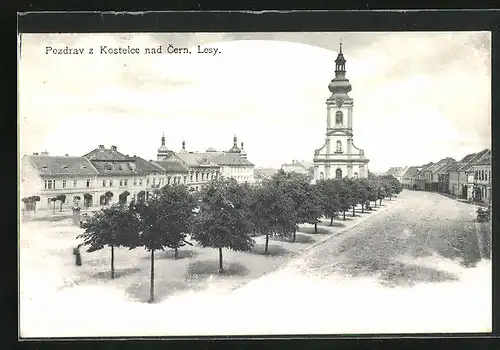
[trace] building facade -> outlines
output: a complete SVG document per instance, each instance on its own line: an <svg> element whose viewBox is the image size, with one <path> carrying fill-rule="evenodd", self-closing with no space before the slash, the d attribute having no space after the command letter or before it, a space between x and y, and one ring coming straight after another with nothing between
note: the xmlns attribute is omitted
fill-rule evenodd
<svg viewBox="0 0 500 350"><path fill-rule="evenodd" d="M293 160L292 163L284 163L281 167L282 170L286 172L295 172L306 175L310 176L314 176L314 163L312 163L304 161Z"/></svg>
<svg viewBox="0 0 500 350"><path fill-rule="evenodd" d="M369 160L365 157L363 150L356 147L353 142L353 109L354 101L348 94L352 88L350 83L346 76L346 71L345 67L346 61L342 52L342 43L336 61L335 78L331 81L328 87L332 95L326 100L327 110L327 119L326 140L322 147L314 151L314 180L317 181L323 179L349 177L366 178L368 175L368 164Z"/></svg>
<svg viewBox="0 0 500 350"><path fill-rule="evenodd" d="M491 202L492 195L491 190L492 179L491 176L491 151L487 150L482 156L473 161L465 171L468 179L468 199L474 200L474 201L487 203Z"/></svg>
<svg viewBox="0 0 500 350"><path fill-rule="evenodd" d="M470 184L469 174L467 174L467 170L471 165L485 154L489 150L485 149L483 151L466 155L464 158L454 164L448 169L449 175L449 188L450 194L463 199L471 199L471 195L472 191Z"/></svg>
<svg viewBox="0 0 500 350"><path fill-rule="evenodd" d="M255 183L254 170L254 164L248 160L246 151L244 150L243 143L238 148L237 137L233 137L233 146L227 151L218 151L210 147L204 152L195 152L187 151L185 140L182 144L182 149L178 152L171 151L165 145L165 138L163 135L161 147L158 149L157 160L154 164L161 166L162 162L178 163L187 172L186 176L187 184L192 191L199 191L211 181L220 177L233 178L240 183Z"/></svg>

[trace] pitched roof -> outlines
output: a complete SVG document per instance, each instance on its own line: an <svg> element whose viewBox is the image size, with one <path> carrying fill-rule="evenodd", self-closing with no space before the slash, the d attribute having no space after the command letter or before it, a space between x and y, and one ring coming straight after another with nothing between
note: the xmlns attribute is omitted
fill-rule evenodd
<svg viewBox="0 0 500 350"><path fill-rule="evenodd" d="M438 171L445 166L455 161L453 158L448 157L438 161L438 162L427 168L426 169L425 171L429 171L433 173L437 172Z"/></svg>
<svg viewBox="0 0 500 350"><path fill-rule="evenodd" d="M211 161L209 157L205 153L185 152L179 152L174 154L189 166L192 167L219 167L219 165Z"/></svg>
<svg viewBox="0 0 500 350"><path fill-rule="evenodd" d="M400 172L401 167L391 167L386 173L386 175L394 175L398 173L399 170Z"/></svg>
<svg viewBox="0 0 500 350"><path fill-rule="evenodd" d="M129 157L117 151L116 147L112 146L112 149L106 149L102 145L90 152L83 156L90 160L101 161L130 161L132 157Z"/></svg>
<svg viewBox="0 0 500 350"><path fill-rule="evenodd" d="M474 161L473 165L491 165L491 152L489 149L485 154L475 161Z"/></svg>
<svg viewBox="0 0 500 350"><path fill-rule="evenodd" d="M269 168L258 168L254 170L254 176L257 178L263 178L270 177L279 171L279 169Z"/></svg>
<svg viewBox="0 0 500 350"><path fill-rule="evenodd" d="M97 175L98 173L91 163L84 157L57 156L37 155L26 155L28 160L38 172L41 175Z"/></svg>
<svg viewBox="0 0 500 350"><path fill-rule="evenodd" d="M428 168L432 167L435 163L431 162L426 164L425 164L420 167L420 171L422 172L427 171Z"/></svg>
<svg viewBox="0 0 500 350"><path fill-rule="evenodd" d="M415 177L415 176L418 172L418 168L420 167L414 166L409 166L406 171L400 176L405 177Z"/></svg>
<svg viewBox="0 0 500 350"><path fill-rule="evenodd" d="M213 162L220 165L243 166L253 166L253 164L245 158L241 157L241 153L228 153L224 152L213 158L212 159Z"/></svg>
<svg viewBox="0 0 500 350"><path fill-rule="evenodd" d="M161 167L140 157L136 156L132 157L135 162L136 168L139 171L146 172L144 173L157 172L163 172L164 169Z"/></svg>
<svg viewBox="0 0 500 350"><path fill-rule="evenodd" d="M188 168L185 167L185 166L178 162L172 161L157 161L153 164L157 165L162 168L164 172L169 173L188 173Z"/></svg>
<svg viewBox="0 0 500 350"><path fill-rule="evenodd" d="M139 169L137 167L135 161L126 162L124 161L91 161L92 165L97 169L100 175L138 175L144 173Z"/></svg>
<svg viewBox="0 0 500 350"><path fill-rule="evenodd" d="M468 171L472 165L484 155L490 151L488 149L484 149L483 151L473 154L472 155L469 159L469 160L459 167L459 171Z"/></svg>

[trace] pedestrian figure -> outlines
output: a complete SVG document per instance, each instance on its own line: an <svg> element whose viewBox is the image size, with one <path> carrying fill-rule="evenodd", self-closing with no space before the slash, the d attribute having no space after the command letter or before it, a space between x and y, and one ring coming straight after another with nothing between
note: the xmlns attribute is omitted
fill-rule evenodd
<svg viewBox="0 0 500 350"><path fill-rule="evenodd" d="M81 266L82 264L81 258L81 254L79 248L81 246L78 246L73 249L73 255L75 255L75 262L76 266Z"/></svg>

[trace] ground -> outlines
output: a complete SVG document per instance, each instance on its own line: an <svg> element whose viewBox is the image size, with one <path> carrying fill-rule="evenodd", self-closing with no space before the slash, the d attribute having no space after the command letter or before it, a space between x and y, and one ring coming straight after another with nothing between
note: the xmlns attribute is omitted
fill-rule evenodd
<svg viewBox="0 0 500 350"><path fill-rule="evenodd" d="M150 254L142 249L131 250L117 249L115 254L116 279L109 279L109 249L82 254L83 266L75 266L72 251L81 229L72 226L68 215L39 215L36 221L29 220L21 224L20 243L21 334L27 337L50 336L267 334L434 332L490 331L491 327L491 266L484 253L478 252L477 231L488 232L490 225L474 223L475 207L434 193L404 191L396 200L386 201L373 212L334 221L333 227L328 227L329 219L319 226L320 234L314 234L311 225L302 225L296 243L271 240L269 256L263 256L264 237L257 237L253 252L236 252L224 250L225 275L218 275L218 254L215 249L186 246L180 250L180 259L174 260L172 251L156 252L155 304L148 304Z"/></svg>

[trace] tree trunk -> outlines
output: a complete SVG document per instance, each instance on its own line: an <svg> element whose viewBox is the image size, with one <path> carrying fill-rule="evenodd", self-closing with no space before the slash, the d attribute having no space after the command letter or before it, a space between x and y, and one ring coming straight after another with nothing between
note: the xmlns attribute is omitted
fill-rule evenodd
<svg viewBox="0 0 500 350"><path fill-rule="evenodd" d="M178 247L175 247L174 250L174 259L178 259Z"/></svg>
<svg viewBox="0 0 500 350"><path fill-rule="evenodd" d="M224 272L223 267L223 262L222 247L219 247L219 273L223 273Z"/></svg>
<svg viewBox="0 0 500 350"><path fill-rule="evenodd" d="M270 233L266 233L265 249L265 254L269 253L268 252L269 235L269 234Z"/></svg>
<svg viewBox="0 0 500 350"><path fill-rule="evenodd" d="M364 205L363 203L361 204L362 208L362 213L364 213L364 208L365 210Z"/></svg>
<svg viewBox="0 0 500 350"><path fill-rule="evenodd" d="M317 221L314 225L314 230L315 234L319 233L317 231Z"/></svg>
<svg viewBox="0 0 500 350"><path fill-rule="evenodd" d="M56 205L54 200L53 205L53 213L55 213L55 207Z"/></svg>
<svg viewBox="0 0 500 350"><path fill-rule="evenodd" d="M35 201L33 208L35 214L36 212L36 202Z"/></svg>
<svg viewBox="0 0 500 350"><path fill-rule="evenodd" d="M382 203L382 198L380 198L380 202L379 205L383 204Z"/></svg>
<svg viewBox="0 0 500 350"><path fill-rule="evenodd" d="M330 226L334 226L333 225L334 216L331 217Z"/></svg>
<svg viewBox="0 0 500 350"><path fill-rule="evenodd" d="M343 214L343 220L345 221L346 220L345 216L346 212L344 209Z"/></svg>
<svg viewBox="0 0 500 350"><path fill-rule="evenodd" d="M292 242L295 242L296 240L296 229L295 231L294 229L293 234Z"/></svg>
<svg viewBox="0 0 500 350"><path fill-rule="evenodd" d="M61 201L60 206L60 212L62 212L62 208L63 204Z"/></svg>
<svg viewBox="0 0 500 350"><path fill-rule="evenodd" d="M150 297L149 301L150 303L154 301L154 249L152 249L151 252L151 262L150 281Z"/></svg>
<svg viewBox="0 0 500 350"><path fill-rule="evenodd" d="M114 247L115 246L111 245L111 279L114 279Z"/></svg>
<svg viewBox="0 0 500 350"><path fill-rule="evenodd" d="M351 216L355 217L355 207L353 204L353 215Z"/></svg>

